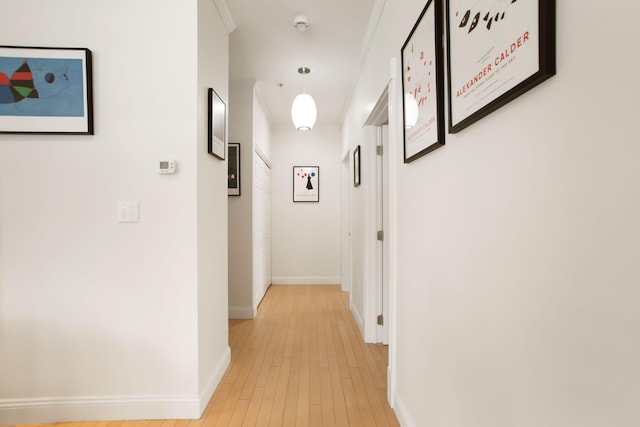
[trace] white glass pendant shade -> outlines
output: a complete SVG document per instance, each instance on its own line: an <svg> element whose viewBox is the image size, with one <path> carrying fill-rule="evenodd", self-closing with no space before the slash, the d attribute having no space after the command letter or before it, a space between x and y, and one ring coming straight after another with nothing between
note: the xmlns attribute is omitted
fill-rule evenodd
<svg viewBox="0 0 640 427"><path fill-rule="evenodd" d="M404 100L405 128L410 129L416 125L419 113L418 105L416 100L412 94L408 93L404 93Z"/></svg>
<svg viewBox="0 0 640 427"><path fill-rule="evenodd" d="M291 114L294 125L298 130L311 130L316 121L317 115L317 111L315 103L310 94L302 93L297 95L292 105Z"/></svg>

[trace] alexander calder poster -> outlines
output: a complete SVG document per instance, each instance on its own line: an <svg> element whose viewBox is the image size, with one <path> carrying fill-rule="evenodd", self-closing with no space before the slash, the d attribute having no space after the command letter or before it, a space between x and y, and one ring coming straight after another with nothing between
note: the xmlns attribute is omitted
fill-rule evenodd
<svg viewBox="0 0 640 427"><path fill-rule="evenodd" d="M539 71L539 2L528 0L450 0L448 13L449 19L450 103L451 123L453 127L497 98L503 95L534 74Z"/></svg>

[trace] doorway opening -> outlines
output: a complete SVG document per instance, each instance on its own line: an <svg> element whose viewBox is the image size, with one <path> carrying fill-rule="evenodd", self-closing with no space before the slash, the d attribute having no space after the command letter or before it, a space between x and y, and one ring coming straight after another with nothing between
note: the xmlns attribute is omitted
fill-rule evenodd
<svg viewBox="0 0 640 427"><path fill-rule="evenodd" d="M376 184L367 196L367 208L376 211L375 220L370 225L369 232L377 234L367 246L369 254L369 279L364 291L371 296L364 295L370 309L365 308L365 313L373 311L373 315L365 316L365 330L376 331L372 334L367 334L371 342L388 344L387 391L387 399L393 408L394 403L396 369L395 320L396 316L397 256L398 252L396 236L397 224L397 197L395 191L397 184L397 165L401 161L403 144L402 95L399 64L395 58L390 58L390 79L364 124L366 143L376 145L369 151L373 155L367 159L371 162L371 178ZM378 325L378 314L382 314L382 325ZM381 242L376 238L381 234Z"/></svg>
<svg viewBox="0 0 640 427"><path fill-rule="evenodd" d="M388 177L389 173L388 149L389 141L389 86L387 86L365 123L366 133L366 144L370 145L368 152L372 153L368 159L375 168L371 168L374 185L370 189L367 203L372 212L376 212L372 221L370 232L375 234L375 239L370 249L369 285L365 288L365 300L368 306L365 310L366 315L365 324L365 339L369 342L389 344L389 326L391 321L389 299L390 301L389 284L389 246L386 241L390 237L389 222L389 205L388 201L389 187Z"/></svg>

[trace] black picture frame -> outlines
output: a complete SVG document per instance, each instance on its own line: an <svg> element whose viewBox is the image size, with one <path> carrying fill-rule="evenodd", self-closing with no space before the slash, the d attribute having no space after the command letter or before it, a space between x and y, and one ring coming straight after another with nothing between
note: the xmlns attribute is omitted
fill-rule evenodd
<svg viewBox="0 0 640 427"><path fill-rule="evenodd" d="M477 9L473 7L477 2L469 0L446 0L448 85L449 99L449 133L455 133L467 127L518 97L556 74L555 21L555 0L544 0L508 2L495 2L494 7Z"/></svg>
<svg viewBox="0 0 640 427"><path fill-rule="evenodd" d="M0 133L49 134L71 134L94 135L92 67L92 52L86 48L0 46Z"/></svg>
<svg viewBox="0 0 640 427"><path fill-rule="evenodd" d="M227 149L228 175L228 196L241 196L241 172L240 165L241 167L240 144L238 143L229 143Z"/></svg>
<svg viewBox="0 0 640 427"><path fill-rule="evenodd" d="M409 163L445 145L444 94L444 67L442 6L440 0L429 0L426 4L401 49L403 107L404 163ZM415 121L410 119L410 115L415 117Z"/></svg>
<svg viewBox="0 0 640 427"><path fill-rule="evenodd" d="M360 145L359 145L354 149L353 156L353 161L354 183L354 187L356 187L360 186L361 182L361 162L360 149Z"/></svg>
<svg viewBox="0 0 640 427"><path fill-rule="evenodd" d="M213 88L208 88L208 153L222 160L225 160L226 146L226 105L221 98Z"/></svg>
<svg viewBox="0 0 640 427"><path fill-rule="evenodd" d="M293 166L293 202L319 202L319 197L320 193L319 189L320 185L319 166Z"/></svg>

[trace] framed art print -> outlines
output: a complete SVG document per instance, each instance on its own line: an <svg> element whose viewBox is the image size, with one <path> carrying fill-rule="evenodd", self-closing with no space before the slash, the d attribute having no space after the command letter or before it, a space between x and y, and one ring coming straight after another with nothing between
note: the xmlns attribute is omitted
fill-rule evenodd
<svg viewBox="0 0 640 427"><path fill-rule="evenodd" d="M0 133L81 134L93 135L92 65L91 60L91 50L84 48L57 48L0 46Z"/></svg>
<svg viewBox="0 0 640 427"><path fill-rule="evenodd" d="M240 196L241 187L240 186L240 143L229 143L228 146L227 158L228 166L228 196Z"/></svg>
<svg viewBox="0 0 640 427"><path fill-rule="evenodd" d="M319 166L293 166L293 202L319 202Z"/></svg>
<svg viewBox="0 0 640 427"><path fill-rule="evenodd" d="M442 36L442 19L441 2L437 0L429 0L401 49L403 102L404 146L404 162L408 163L444 145L445 132L444 127L444 74Z"/></svg>
<svg viewBox="0 0 640 427"><path fill-rule="evenodd" d="M211 87L208 90L208 153L222 160L225 160L226 143L226 105L215 91Z"/></svg>
<svg viewBox="0 0 640 427"><path fill-rule="evenodd" d="M449 82L449 132L454 134L494 111L552 76L556 73L555 52L555 0L506 1L494 0L479 2L475 0L447 0L447 34Z"/></svg>

